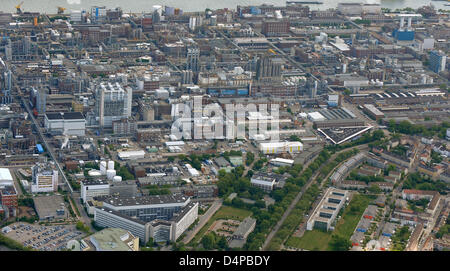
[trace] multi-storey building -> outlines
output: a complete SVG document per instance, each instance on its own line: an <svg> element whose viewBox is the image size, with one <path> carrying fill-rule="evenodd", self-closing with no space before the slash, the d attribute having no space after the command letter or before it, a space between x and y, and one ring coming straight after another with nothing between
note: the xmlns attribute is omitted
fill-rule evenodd
<svg viewBox="0 0 450 271"><path fill-rule="evenodd" d="M262 24L262 34L266 35L267 36L273 36L283 34L289 34L290 22L286 20L267 20L269 21L264 21Z"/></svg>
<svg viewBox="0 0 450 271"><path fill-rule="evenodd" d="M162 195L138 197L108 197L102 198L102 207L95 207L94 216L95 222L100 226L121 228L129 231L140 238L142 242L146 243L150 237L155 239L155 241L174 241L194 222L198 215L198 203L191 202L190 198L180 194L174 194L172 195Z"/></svg>
<svg viewBox="0 0 450 271"><path fill-rule="evenodd" d="M131 115L131 111L132 91L131 87L126 87L125 89L118 83L113 84L109 83L101 83L97 89L96 100L96 108L99 121L99 125L102 127L112 127L112 122L118 120L130 117Z"/></svg>
<svg viewBox="0 0 450 271"><path fill-rule="evenodd" d="M53 168L50 164L39 163L32 167L32 178L33 182L31 186L31 193L50 192L56 192L58 189L58 171Z"/></svg>
<svg viewBox="0 0 450 271"><path fill-rule="evenodd" d="M429 54L429 58L430 68L433 72L438 73L439 73L445 70L446 66L446 54L440 51L431 51Z"/></svg>

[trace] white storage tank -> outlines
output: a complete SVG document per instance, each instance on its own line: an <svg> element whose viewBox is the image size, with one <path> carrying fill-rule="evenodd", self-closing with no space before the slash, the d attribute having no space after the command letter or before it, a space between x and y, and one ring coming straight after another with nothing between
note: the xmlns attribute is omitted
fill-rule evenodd
<svg viewBox="0 0 450 271"><path fill-rule="evenodd" d="M101 161L100 164L100 171L102 175L106 175L107 168L106 167L106 161Z"/></svg>
<svg viewBox="0 0 450 271"><path fill-rule="evenodd" d="M121 182L122 181L122 177L120 176L114 176L113 178L113 182Z"/></svg>
<svg viewBox="0 0 450 271"><path fill-rule="evenodd" d="M114 170L114 161L110 160L108 163L108 170Z"/></svg>
<svg viewBox="0 0 450 271"><path fill-rule="evenodd" d="M113 180L114 176L116 176L116 172L113 168L112 170L108 169L107 172L107 179L109 180Z"/></svg>
<svg viewBox="0 0 450 271"><path fill-rule="evenodd" d="M89 171L88 174L89 176L94 177L98 177L102 175L100 171L93 169Z"/></svg>

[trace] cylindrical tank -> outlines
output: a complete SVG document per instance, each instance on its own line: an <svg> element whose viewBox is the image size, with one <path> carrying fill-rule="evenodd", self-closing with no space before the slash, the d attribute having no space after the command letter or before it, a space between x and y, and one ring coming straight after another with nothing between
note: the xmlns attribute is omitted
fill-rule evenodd
<svg viewBox="0 0 450 271"><path fill-rule="evenodd" d="M93 177L97 177L101 176L101 172L97 170L93 169L89 171L88 174L89 176Z"/></svg>
<svg viewBox="0 0 450 271"><path fill-rule="evenodd" d="M108 170L113 170L114 168L114 161L110 160L108 163Z"/></svg>
<svg viewBox="0 0 450 271"><path fill-rule="evenodd" d="M116 172L113 168L112 170L107 170L107 171L106 175L108 180L113 180L114 176L116 176Z"/></svg>
<svg viewBox="0 0 450 271"><path fill-rule="evenodd" d="M100 164L100 171L102 175L106 175L106 169L107 171L106 165L106 161L101 161Z"/></svg>
<svg viewBox="0 0 450 271"><path fill-rule="evenodd" d="M113 179L114 182L121 182L122 181L122 177L120 176L114 176Z"/></svg>

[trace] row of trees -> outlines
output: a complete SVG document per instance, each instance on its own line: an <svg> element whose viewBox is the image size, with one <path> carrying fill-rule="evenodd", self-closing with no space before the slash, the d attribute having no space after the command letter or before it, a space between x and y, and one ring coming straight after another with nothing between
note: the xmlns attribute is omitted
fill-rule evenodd
<svg viewBox="0 0 450 271"><path fill-rule="evenodd" d="M328 151L323 150L314 161L301 173L302 167L298 166L293 169L291 176L286 181L286 185L281 189L274 190L271 195L276 201L274 205L269 205L268 210L262 209L252 208L253 215L257 220L255 229L249 236L246 244L244 248L247 250L258 250L262 247L271 228L280 220L282 215L300 191L302 187L319 167L329 159L331 155ZM275 245L281 242L279 240L284 240L284 236L287 232L291 232L289 228L295 227L299 224L297 220L299 211L310 206L308 203L318 190L317 186L313 185L305 192L304 197L296 206L292 213L293 215L288 217L285 221L286 225L284 229L280 229L281 233L277 234L274 241Z"/></svg>
<svg viewBox="0 0 450 271"><path fill-rule="evenodd" d="M301 223L305 213L309 211L314 201L320 193L319 185L321 178L316 178L317 183L312 184L304 193L299 201L286 219L277 233L270 243L269 250L278 250L284 242L300 223ZM314 162L302 173L300 177L302 182L307 177L306 181L311 178L314 172L322 165L320 172L325 177L329 172L341 162L349 158L359 152L356 148L348 151L341 153L331 162L327 163L331 156L331 154L325 150L321 152Z"/></svg>
<svg viewBox="0 0 450 271"><path fill-rule="evenodd" d="M25 247L20 243L14 240L9 238L2 234L0 234L0 245L2 245L14 250L25 251L29 251L33 249L26 247Z"/></svg>
<svg viewBox="0 0 450 271"><path fill-rule="evenodd" d="M224 236L220 236L216 234L216 233L212 231L207 234L202 238L201 242L203 246L203 248L207 250L211 250L215 249L224 250L228 249L228 244L226 239Z"/></svg>
<svg viewBox="0 0 450 271"><path fill-rule="evenodd" d="M444 182L440 180L435 181L428 177L417 172L408 175L407 179L404 182L402 188L405 189L431 190L440 192L441 194L448 190L448 185Z"/></svg>
<svg viewBox="0 0 450 271"><path fill-rule="evenodd" d="M328 150L329 151L334 152L359 145L361 145L377 141L383 138L384 138L384 132L381 130L376 130L370 133L366 133L362 136L355 140L341 144L337 145L329 145L324 148Z"/></svg>
<svg viewBox="0 0 450 271"><path fill-rule="evenodd" d="M388 123L388 127L389 131L394 132L411 135L420 135L429 137L436 136L441 138L445 138L447 129L450 128L450 122L443 122L439 125L434 125L430 127L427 127L423 125L413 124L405 120L398 123L391 119Z"/></svg>

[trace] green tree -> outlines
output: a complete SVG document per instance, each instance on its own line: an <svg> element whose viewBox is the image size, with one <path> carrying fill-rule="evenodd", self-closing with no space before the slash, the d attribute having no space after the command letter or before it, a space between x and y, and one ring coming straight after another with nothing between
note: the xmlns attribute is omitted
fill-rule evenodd
<svg viewBox="0 0 450 271"><path fill-rule="evenodd" d="M332 238L330 244L330 248L335 251L347 251L351 245L351 241L339 235L332 235Z"/></svg>
<svg viewBox="0 0 450 271"><path fill-rule="evenodd" d="M206 250L212 250L214 248L215 244L215 236L213 232L207 234L203 237L201 242L203 246Z"/></svg>
<svg viewBox="0 0 450 271"><path fill-rule="evenodd" d="M379 186L374 184L372 184L368 189L369 192L374 194L378 194L381 193L381 190Z"/></svg>

